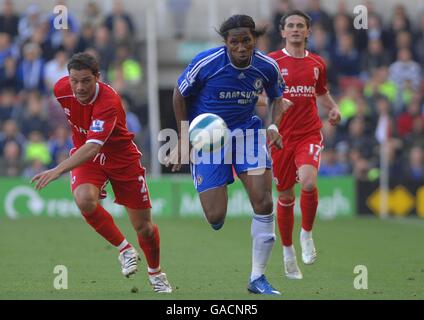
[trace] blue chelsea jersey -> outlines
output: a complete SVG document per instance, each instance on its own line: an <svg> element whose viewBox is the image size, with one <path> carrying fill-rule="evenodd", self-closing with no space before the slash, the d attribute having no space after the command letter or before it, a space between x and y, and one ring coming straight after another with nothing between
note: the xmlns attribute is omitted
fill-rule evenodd
<svg viewBox="0 0 424 320"><path fill-rule="evenodd" d="M254 110L259 95L264 89L271 102L274 98L282 96L285 86L277 64L274 60L255 49L252 56L251 64L244 68L239 68L231 63L226 47L222 46L205 51L197 55L188 66L178 80L178 88L183 97L189 98L188 115L190 123L198 115L205 113L213 113L222 117L231 130L238 128L242 129L250 125L251 121L258 118L254 116Z"/></svg>

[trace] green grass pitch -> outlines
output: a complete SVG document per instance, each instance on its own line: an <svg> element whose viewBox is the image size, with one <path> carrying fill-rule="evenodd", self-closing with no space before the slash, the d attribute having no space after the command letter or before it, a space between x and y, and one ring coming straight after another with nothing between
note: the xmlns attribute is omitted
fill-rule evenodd
<svg viewBox="0 0 424 320"><path fill-rule="evenodd" d="M240 218L228 219L223 229L217 232L212 230L203 219L155 219L160 228L162 249L161 258L162 266L174 288L174 293L167 295L153 293L148 285L145 261L141 263L138 273L128 280L121 275L116 250L97 235L82 219L36 218L24 218L14 221L2 218L0 222L0 299L194 299L198 300L223 299L424 299L424 254L423 245L424 221L417 219L390 219L382 221L372 218L339 219L328 221L317 220L314 231L314 237L319 257L314 265L306 266L301 262L298 235L300 220L296 219L294 237L300 267L304 275L304 280L288 280L283 275L282 257L279 236L273 251L266 274L273 286L282 291L284 295L277 297L250 295L246 290L251 261L250 219ZM56 275L53 271L56 265L65 265L68 271L68 290L55 290L53 284ZM354 269L356 265L366 265L368 273L368 290L356 290L353 285L356 275ZM117 223L128 239L135 245L136 238L128 219L118 219Z"/></svg>

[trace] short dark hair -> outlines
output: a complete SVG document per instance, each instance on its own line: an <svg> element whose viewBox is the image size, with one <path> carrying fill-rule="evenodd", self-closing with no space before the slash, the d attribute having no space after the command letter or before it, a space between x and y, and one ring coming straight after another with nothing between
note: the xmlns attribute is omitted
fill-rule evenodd
<svg viewBox="0 0 424 320"><path fill-rule="evenodd" d="M72 69L76 70L80 70L89 69L93 74L93 75L97 76L99 72L99 67L97 59L92 55L88 53L82 52L72 55L67 65L68 73Z"/></svg>
<svg viewBox="0 0 424 320"><path fill-rule="evenodd" d="M311 25L311 18L309 15L304 12L300 10L294 10L290 11L286 14L280 19L280 28L283 30L287 19L288 17L296 15L303 17L305 20L307 28L309 29Z"/></svg>
<svg viewBox="0 0 424 320"><path fill-rule="evenodd" d="M225 40L227 39L229 30L237 28L249 28L252 33L254 37L259 37L266 33L266 28L261 29L257 29L254 21L252 17L247 15L237 14L230 17L222 23L218 32Z"/></svg>

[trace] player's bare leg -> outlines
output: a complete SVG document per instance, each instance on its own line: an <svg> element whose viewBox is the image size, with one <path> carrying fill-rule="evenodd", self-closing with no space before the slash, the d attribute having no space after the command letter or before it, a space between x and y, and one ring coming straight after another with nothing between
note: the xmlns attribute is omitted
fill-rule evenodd
<svg viewBox="0 0 424 320"><path fill-rule="evenodd" d="M317 255L312 235L312 229L316 214L318 203L318 194L316 186L317 184L317 169L311 165L302 165L299 169L299 179L301 186L301 198L300 203L302 214L302 227L300 237L300 241L302 249L302 259L305 264L311 264L315 262Z"/></svg>
<svg viewBox="0 0 424 320"><path fill-rule="evenodd" d="M172 288L167 279L166 274L162 272L160 264L160 240L159 231L157 225L153 224L150 208L146 209L134 209L126 207L130 220L137 234L139 244L146 258L148 267L149 280L152 287L155 292L169 293L172 292Z"/></svg>
<svg viewBox="0 0 424 320"><path fill-rule="evenodd" d="M94 184L80 184L74 191L73 194L75 201L87 223L91 225L95 230L99 234L110 243L119 249L121 258L124 252L128 252L130 250L135 251L122 234L114 222L112 217L99 203L99 190ZM128 276L136 271L136 266L129 257L123 260L122 273L126 276ZM124 253L127 257L129 253Z"/></svg>
<svg viewBox="0 0 424 320"><path fill-rule="evenodd" d="M253 293L264 294L281 294L279 291L272 287L266 279L264 273L273 247L275 242L275 235L273 207L272 192L272 176L270 170L258 169L257 170L243 173L239 176L247 192L254 212L251 226L252 246L252 270L248 290Z"/></svg>
<svg viewBox="0 0 424 320"><path fill-rule="evenodd" d="M199 193L199 198L206 218L208 222L215 231L221 229L224 223L227 211L228 194L227 193L227 185L215 188Z"/></svg>
<svg viewBox="0 0 424 320"><path fill-rule="evenodd" d="M278 225L280 232L281 240L283 248L283 255L285 274L288 279L298 280L304 278L298 266L297 261L295 249L292 242L292 235L294 224L294 214L295 192L293 188L282 191L279 192L279 197L277 205L277 217Z"/></svg>

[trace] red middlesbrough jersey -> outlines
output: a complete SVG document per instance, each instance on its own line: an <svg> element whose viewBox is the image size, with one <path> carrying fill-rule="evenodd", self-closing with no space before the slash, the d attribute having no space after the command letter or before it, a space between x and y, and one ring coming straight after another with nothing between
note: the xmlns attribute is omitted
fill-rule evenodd
<svg viewBox="0 0 424 320"><path fill-rule="evenodd" d="M322 58L305 50L305 58L296 58L291 56L285 49L269 53L269 56L277 62L283 78L286 84L285 90L283 96L292 101L294 105L285 113L279 126L279 130L285 142L290 141L295 141L312 132L319 131L322 126L318 113L316 98L317 95L322 95L328 92L326 85L327 81L325 64Z"/></svg>
<svg viewBox="0 0 424 320"><path fill-rule="evenodd" d="M71 89L69 75L59 80L54 87L54 95L62 107L72 128L72 136L73 142L76 148L80 148L83 144L90 142L102 145L100 152L106 157L101 164L111 167L122 167L126 166L133 161L140 158L141 155L133 141L134 134L130 133L126 126L126 116L119 95L107 84L100 82L96 83L96 91L94 96L90 102L86 104L80 103L74 95Z"/></svg>

